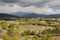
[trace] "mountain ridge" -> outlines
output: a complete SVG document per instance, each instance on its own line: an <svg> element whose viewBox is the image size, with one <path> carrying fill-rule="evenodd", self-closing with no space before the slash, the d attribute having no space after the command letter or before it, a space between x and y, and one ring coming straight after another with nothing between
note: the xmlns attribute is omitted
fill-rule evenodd
<svg viewBox="0 0 60 40"><path fill-rule="evenodd" d="M58 18L59 17L60 19L60 14L52 14L48 15L42 14L30 13L21 13L11 14L13 13L9 14L5 13L0 13L0 18L18 18L22 17L27 18L39 18L37 17L42 18Z"/></svg>
<svg viewBox="0 0 60 40"><path fill-rule="evenodd" d="M36 19L36 17L45 18L55 18L60 17L60 14L48 14L50 15L42 14L43 13L39 14L33 13L23 12L19 12L17 13L11 13L11 15L15 15L16 16L29 18L31 17L35 17Z"/></svg>
<svg viewBox="0 0 60 40"><path fill-rule="evenodd" d="M5 13L0 13L0 18L17 18L19 16L12 15Z"/></svg>

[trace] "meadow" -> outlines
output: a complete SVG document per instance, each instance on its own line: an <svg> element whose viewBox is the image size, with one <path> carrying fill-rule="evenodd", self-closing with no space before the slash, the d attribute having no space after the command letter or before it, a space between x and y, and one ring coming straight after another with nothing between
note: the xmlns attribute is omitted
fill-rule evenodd
<svg viewBox="0 0 60 40"><path fill-rule="evenodd" d="M0 40L60 40L60 18L18 18L16 19L0 19Z"/></svg>

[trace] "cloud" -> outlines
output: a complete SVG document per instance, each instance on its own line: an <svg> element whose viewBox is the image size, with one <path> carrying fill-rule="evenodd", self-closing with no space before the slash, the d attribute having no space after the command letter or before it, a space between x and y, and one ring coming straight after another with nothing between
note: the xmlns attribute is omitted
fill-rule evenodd
<svg viewBox="0 0 60 40"><path fill-rule="evenodd" d="M60 0L0 0L0 12L8 13L19 12L20 11L25 12L29 12L38 13L42 13L51 14L52 12L52 14L60 12Z"/></svg>
<svg viewBox="0 0 60 40"><path fill-rule="evenodd" d="M17 4L7 4L5 5L0 5L0 12L9 13L18 12L19 11L26 12L39 13L50 13L54 11L50 8L46 8L49 6L47 6L43 8L39 8L34 6L24 7L20 6Z"/></svg>
<svg viewBox="0 0 60 40"><path fill-rule="evenodd" d="M41 1L41 0L19 0L23 2L24 1L24 2L35 3Z"/></svg>
<svg viewBox="0 0 60 40"><path fill-rule="evenodd" d="M3 5L0 5L0 12L7 13L15 12L19 11L19 9L20 7L16 5L12 4L7 4Z"/></svg>
<svg viewBox="0 0 60 40"><path fill-rule="evenodd" d="M9 3L15 3L19 0L2 0L2 2Z"/></svg>
<svg viewBox="0 0 60 40"><path fill-rule="evenodd" d="M46 4L49 4L50 2L56 1L56 0L1 0L1 2L4 2L4 3L16 3L19 4L20 6L27 7L27 6L31 6L32 4L33 6L42 7L45 6ZM58 1L58 0L57 1Z"/></svg>
<svg viewBox="0 0 60 40"><path fill-rule="evenodd" d="M49 3L50 7L54 9L60 9L60 0L56 1L54 1Z"/></svg>

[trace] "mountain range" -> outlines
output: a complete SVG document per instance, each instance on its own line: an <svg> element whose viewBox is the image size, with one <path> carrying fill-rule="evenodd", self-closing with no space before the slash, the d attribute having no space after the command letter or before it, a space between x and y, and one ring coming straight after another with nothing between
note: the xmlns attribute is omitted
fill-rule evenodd
<svg viewBox="0 0 60 40"><path fill-rule="evenodd" d="M34 17L34 18L38 17L43 18L41 17L46 18L55 18L60 17L60 14L59 13L57 14L58 13L54 14L50 14L48 15L40 13L42 14L33 13L23 12L18 12L16 13L11 13L11 15L13 15L21 17L31 18Z"/></svg>
<svg viewBox="0 0 60 40"><path fill-rule="evenodd" d="M19 16L12 15L5 13L0 13L0 18L17 18Z"/></svg>
<svg viewBox="0 0 60 40"><path fill-rule="evenodd" d="M20 17L31 18L39 18L37 17L44 18L55 18L60 17L60 14L48 14L50 15L42 14L38 14L34 13L22 12L18 12L16 13L9 13L11 14L4 13L0 13L0 18L15 18Z"/></svg>

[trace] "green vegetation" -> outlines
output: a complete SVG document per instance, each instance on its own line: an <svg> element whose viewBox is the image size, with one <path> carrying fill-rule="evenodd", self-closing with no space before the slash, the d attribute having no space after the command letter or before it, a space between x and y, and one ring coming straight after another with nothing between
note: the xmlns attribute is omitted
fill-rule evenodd
<svg viewBox="0 0 60 40"><path fill-rule="evenodd" d="M4 30L8 29L7 24L5 21L0 23L2 27Z"/></svg>
<svg viewBox="0 0 60 40"><path fill-rule="evenodd" d="M0 38L2 38L4 40L53 40L55 38L52 38L56 36L56 37L60 36L60 18L17 18L19 19L11 20L13 19L9 20L0 20Z"/></svg>
<svg viewBox="0 0 60 40"><path fill-rule="evenodd" d="M47 29L42 32L42 34L60 34L60 29L58 28L56 28L52 30L51 29Z"/></svg>

